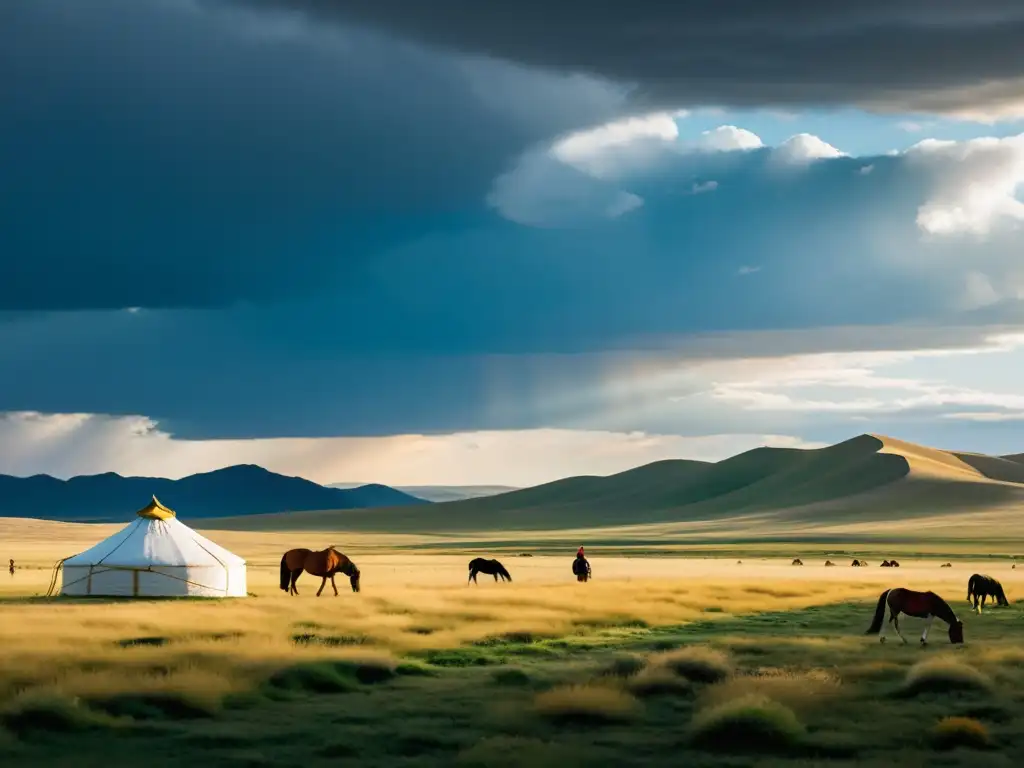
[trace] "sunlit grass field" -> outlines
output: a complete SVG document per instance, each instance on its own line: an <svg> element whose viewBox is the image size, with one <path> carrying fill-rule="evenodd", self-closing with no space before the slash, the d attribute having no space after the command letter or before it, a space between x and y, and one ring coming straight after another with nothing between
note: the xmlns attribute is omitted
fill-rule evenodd
<svg viewBox="0 0 1024 768"><path fill-rule="evenodd" d="M74 601L36 597L49 585L52 560L83 548L78 538L45 537L14 542L25 555L14 578L0 572L0 761L21 764L132 765L181 766L193 760L222 765L315 765L347 759L370 765L700 765L768 765L840 763L852 765L1021 765L1024 754L1024 606L1017 602L1024 570L1011 570L1010 561L962 557L943 569L939 558L901 558L900 570L879 568L880 554L865 568L851 568L847 556L801 551L802 568L775 553L740 548L726 557L633 557L587 549L596 578L585 585L571 580L571 550L562 557L500 553L515 582L465 584L470 556L397 552L367 537L350 551L363 572L363 592L354 595L343 578L316 599L319 579L303 575L295 598L277 588L277 553L297 544L294 534L208 534L249 559L249 598L230 601ZM954 649L937 621L925 649L918 644L923 621L903 619L907 646L863 636L880 591L894 585L936 590L965 619L967 644ZM979 570L1001 578L1012 605L974 615L965 599L967 577Z"/></svg>

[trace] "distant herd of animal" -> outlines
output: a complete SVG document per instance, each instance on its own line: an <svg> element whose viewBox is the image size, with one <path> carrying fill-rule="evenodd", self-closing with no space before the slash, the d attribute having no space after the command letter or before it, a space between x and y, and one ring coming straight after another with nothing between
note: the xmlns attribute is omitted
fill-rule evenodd
<svg viewBox="0 0 1024 768"><path fill-rule="evenodd" d="M900 567L900 563L895 560L884 560L880 565L880 567ZM853 559L850 563L851 567L865 567L869 565L867 561L857 559ZM798 558L793 560L791 564L794 566L801 566L805 564ZM826 560L824 566L829 567L833 567L837 565L830 560ZM951 567L948 563L941 567Z"/></svg>
<svg viewBox="0 0 1024 768"><path fill-rule="evenodd" d="M879 597L872 622L866 634L878 634L880 642L884 643L886 626L884 619L887 606L890 614L888 624L892 624L897 634L903 642L907 642L900 631L898 617L902 615L925 619L926 623L920 642L926 645L928 632L936 616L947 624L950 642L956 644L964 643L963 623L944 599L934 592L923 592L898 587L885 590ZM321 594L329 579L336 595L338 590L333 578L339 572L349 577L353 592L360 592L360 571L351 560L332 546L324 550L292 549L283 555L280 566L280 588L292 595L297 595L296 581L304 571L323 580L316 595ZM1009 606L1004 589L998 580L990 576L974 573L968 581L967 601L973 602L974 610L980 614L989 596L999 606ZM481 573L493 576L495 581L511 582L512 578L507 569L497 559L475 558L468 563L469 582L477 583L477 575ZM572 572L579 582L587 582L592 576L591 565L584 556L584 550L581 546L572 565ZM884 560L880 567L900 567L896 560ZM864 560L853 559L850 566L859 567L868 566ZM791 565L802 566L804 562L795 558ZM835 566L828 559L825 566ZM949 562L940 567L952 567Z"/></svg>

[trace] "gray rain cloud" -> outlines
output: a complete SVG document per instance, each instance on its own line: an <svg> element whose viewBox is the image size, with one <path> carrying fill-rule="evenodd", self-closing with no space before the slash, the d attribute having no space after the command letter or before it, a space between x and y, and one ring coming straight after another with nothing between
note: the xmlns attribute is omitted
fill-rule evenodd
<svg viewBox="0 0 1024 768"><path fill-rule="evenodd" d="M855 104L872 108L950 112L998 112L1021 104L1024 81L1024 5L1016 0L861 0L857 2L822 2L818 0L719 0L713 2L526 0L499 3L470 0L311 0L299 4L283 0L224 0L257 10L298 7L315 19L367 26L448 49L561 70L570 70L637 85L636 101L652 105L790 106Z"/></svg>

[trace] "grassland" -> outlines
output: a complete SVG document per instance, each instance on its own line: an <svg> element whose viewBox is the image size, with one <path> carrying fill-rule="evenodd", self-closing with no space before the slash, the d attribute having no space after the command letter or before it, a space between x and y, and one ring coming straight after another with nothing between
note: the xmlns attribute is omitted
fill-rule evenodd
<svg viewBox="0 0 1024 768"><path fill-rule="evenodd" d="M1024 570L1011 570L1009 559L977 559L988 550L960 541L935 542L936 550L955 558L951 569L909 550L885 551L902 558L902 569L851 568L834 547L811 545L730 546L727 557L637 555L641 550L589 550L596 579L585 586L571 581L568 556L501 554L516 581L465 586L466 559L454 537L320 533L203 532L249 559L250 599L232 601L75 601L42 599L53 561L108 535L107 527L6 521L0 530L5 549L15 549L23 568L0 586L0 763L114 766L179 766L193 761L232 766L315 765L349 759L372 765L650 765L682 760L691 765L793 765L833 761L850 765L1019 765L1024 755L1024 606L1018 602ZM929 647L917 647L922 622L904 619L908 647L864 637L877 594L894 583L943 593L966 622L967 646L954 649L937 623ZM342 541L364 571L363 592L314 598L318 580L303 577L297 599L276 588L276 561L284 547ZM978 569L1001 577L1013 605L973 616L963 599L968 575ZM855 547L876 566L882 553L877 542ZM826 555L841 567L823 568ZM807 565L788 565L798 554Z"/></svg>

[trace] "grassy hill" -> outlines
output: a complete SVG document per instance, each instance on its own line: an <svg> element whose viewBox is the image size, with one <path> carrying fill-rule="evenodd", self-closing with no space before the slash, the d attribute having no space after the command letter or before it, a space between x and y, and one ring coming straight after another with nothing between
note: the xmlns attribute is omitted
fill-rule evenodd
<svg viewBox="0 0 1024 768"><path fill-rule="evenodd" d="M775 530L794 532L877 530L911 532L968 524L985 527L985 536L996 536L1000 525L1014 524L1024 504L1024 464L1014 458L942 451L882 436L864 435L821 449L758 448L715 463L684 460L660 461L608 477L580 476L494 496L413 508L342 512L328 511L256 516L241 520L211 520L207 527L256 530L303 529L428 533L579 530L601 528L657 537L685 531L716 531L755 536Z"/></svg>

